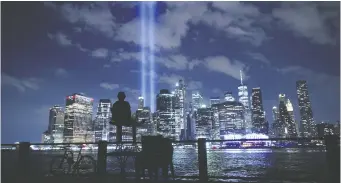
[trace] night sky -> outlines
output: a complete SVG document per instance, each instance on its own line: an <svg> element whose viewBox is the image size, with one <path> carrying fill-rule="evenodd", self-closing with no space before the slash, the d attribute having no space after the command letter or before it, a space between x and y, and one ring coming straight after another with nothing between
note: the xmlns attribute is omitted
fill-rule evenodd
<svg viewBox="0 0 341 183"><path fill-rule="evenodd" d="M155 15L155 93L163 88L174 89L176 80L183 78L188 85L189 95L192 90L199 90L203 95L207 103L210 96L222 96L224 91L232 91L237 99L237 88L240 82L238 70L243 70L250 95L252 87L261 87L267 121L272 122L271 108L278 103L278 93L284 93L291 100L294 106L296 120L299 120L296 89L296 79L307 79L315 121L327 120L333 123L340 119L340 2L292 2L278 3L272 2L260 3L218 2L211 3L201 2L171 2L169 3L157 3ZM94 110L100 98L116 99L117 91L125 91L134 111L137 106L137 98L140 94L141 84L140 60L141 40L139 3L126 2L94 3L85 3L1 2L1 133L2 143L12 143L18 141L40 142L42 133L47 129L49 108L57 104L65 107L65 97L79 91L95 99Z"/></svg>

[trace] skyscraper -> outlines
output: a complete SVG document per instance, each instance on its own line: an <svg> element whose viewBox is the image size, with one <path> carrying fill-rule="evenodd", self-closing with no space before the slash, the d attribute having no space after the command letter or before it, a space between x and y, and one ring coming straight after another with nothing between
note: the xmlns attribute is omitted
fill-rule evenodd
<svg viewBox="0 0 341 183"><path fill-rule="evenodd" d="M137 141L141 141L141 138L142 136L153 135L154 131L154 125L151 118L152 118L151 114L150 109L149 107L145 107L141 109L138 109L136 112L136 118L138 123L142 123L144 120L144 123L140 126L137 127Z"/></svg>
<svg viewBox="0 0 341 183"><path fill-rule="evenodd" d="M94 140L93 137L92 121L93 99L80 94L76 93L70 96L67 96L66 101L65 113L64 124L64 141L72 143L87 142L91 142Z"/></svg>
<svg viewBox="0 0 341 183"><path fill-rule="evenodd" d="M208 107L212 107L212 105L217 104L221 103L220 102L220 97L211 97L210 100L210 106Z"/></svg>
<svg viewBox="0 0 341 183"><path fill-rule="evenodd" d="M196 125L196 131L195 129L196 134L195 135L197 139L200 138L212 139L212 135L211 137L213 126L213 110L212 112L211 108L200 108L197 110Z"/></svg>
<svg viewBox="0 0 341 183"><path fill-rule="evenodd" d="M198 110L203 104L203 98L199 92L200 91L193 91L192 94L192 106L194 111Z"/></svg>
<svg viewBox="0 0 341 183"><path fill-rule="evenodd" d="M47 133L45 133L46 135L49 134L54 143L62 143L63 141L64 122L64 112L61 106L56 105L51 108L50 107L49 116L49 122L48 129Z"/></svg>
<svg viewBox="0 0 341 183"><path fill-rule="evenodd" d="M178 131L179 127L175 120L175 111L173 107L173 105L176 101L176 97L167 90L163 88L157 96L157 114L158 118L157 127L157 132L165 137L174 139L175 140L179 140L180 135L180 131Z"/></svg>
<svg viewBox="0 0 341 183"><path fill-rule="evenodd" d="M235 99L232 94L232 92L228 91L226 93L225 91L224 98L225 101L231 101L229 102L235 101Z"/></svg>
<svg viewBox="0 0 341 183"><path fill-rule="evenodd" d="M285 94L279 94L279 101L280 99L279 108L279 117L280 133L280 137L286 138L285 137L289 138L293 137L297 137L296 127L291 115L289 113L287 107L286 101Z"/></svg>
<svg viewBox="0 0 341 183"><path fill-rule="evenodd" d="M252 114L252 121L253 119L252 126L252 132L257 133L259 133L268 134L267 125L267 121L266 123L265 116L262 101L262 95L261 90L258 86L258 88L253 88L252 91L252 108L251 106Z"/></svg>
<svg viewBox="0 0 341 183"><path fill-rule="evenodd" d="M304 80L300 80L296 82L296 86L298 99L299 110L300 108L301 123L300 130L302 137L313 137L316 135L315 124L313 117L313 114L309 97L308 90L307 82Z"/></svg>
<svg viewBox="0 0 341 183"><path fill-rule="evenodd" d="M275 137L280 137L280 131L281 127L280 129L279 118L279 112L277 107L275 106L273 106L272 110L273 118L272 129L272 133L271 135Z"/></svg>
<svg viewBox="0 0 341 183"><path fill-rule="evenodd" d="M243 74L241 70L240 72L241 82L239 87L238 88L238 92L239 102L243 104L245 112L244 110L245 128L245 129L247 133L251 133L252 131L252 122L250 106L249 102L248 91L247 87L243 82Z"/></svg>
<svg viewBox="0 0 341 183"><path fill-rule="evenodd" d="M185 85L183 80L179 80L178 84L177 82L176 84L176 88L174 94L175 100L175 104L173 101L173 105L176 104L173 108L179 108L177 109L177 113L179 116L179 122L177 123L180 123L180 133L182 133L181 137L182 136L185 137L186 129L187 126L186 121L186 90ZM178 107L176 106L177 104L178 106Z"/></svg>
<svg viewBox="0 0 341 183"><path fill-rule="evenodd" d="M287 99L286 101L286 105L289 115L291 118L295 126L296 131L297 135L298 137L299 135L299 125L295 118L293 105L292 104L290 100L291 99Z"/></svg>
<svg viewBox="0 0 341 183"><path fill-rule="evenodd" d="M141 95L138 99L138 109L143 109L144 105L144 99Z"/></svg>
<svg viewBox="0 0 341 183"><path fill-rule="evenodd" d="M95 142L102 140L108 141L109 139L110 126L114 126L109 124L109 123L111 119L111 109L110 111L111 105L111 101L108 99L100 99L99 102L96 115L95 117L94 124Z"/></svg>
<svg viewBox="0 0 341 183"><path fill-rule="evenodd" d="M220 132L219 134L221 139L223 139L225 135L232 134L244 134L245 132L244 117L244 109L243 105L239 102L235 101L227 101L222 103L213 105L214 109L217 105L219 117L219 126Z"/></svg>

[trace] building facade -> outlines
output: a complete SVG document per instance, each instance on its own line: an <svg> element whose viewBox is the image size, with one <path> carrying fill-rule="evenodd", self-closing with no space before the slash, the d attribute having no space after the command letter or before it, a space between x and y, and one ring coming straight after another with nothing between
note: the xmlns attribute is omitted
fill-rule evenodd
<svg viewBox="0 0 341 183"><path fill-rule="evenodd" d="M203 104L203 98L199 92L200 91L193 91L192 94L192 105L193 111L197 111Z"/></svg>
<svg viewBox="0 0 341 183"><path fill-rule="evenodd" d="M196 128L195 133L196 139L200 138L213 139L212 137L213 123L213 112L211 108L199 108L196 112Z"/></svg>
<svg viewBox="0 0 341 183"><path fill-rule="evenodd" d="M94 142L94 138L92 118L93 106L93 99L80 94L75 93L75 94L66 97L66 103L65 111L64 126L64 141L71 143L90 142Z"/></svg>
<svg viewBox="0 0 341 183"><path fill-rule="evenodd" d="M210 100L210 106L208 107L212 107L212 105L217 104L221 103L220 102L220 97L211 97Z"/></svg>
<svg viewBox="0 0 341 183"><path fill-rule="evenodd" d="M49 116L48 134L50 134L51 138L54 143L63 143L63 139L64 123L64 112L61 106L56 105L51 108L50 107Z"/></svg>
<svg viewBox="0 0 341 183"><path fill-rule="evenodd" d="M218 109L219 127L219 131L220 139L224 139L224 136L230 134L245 134L244 113L244 109L243 105L239 102L235 101L227 101L220 104L216 104ZM215 107L215 105L212 106Z"/></svg>
<svg viewBox="0 0 341 183"><path fill-rule="evenodd" d="M163 88L157 96L157 103L156 107L157 117L157 133L164 136L164 137L169 138L176 140L180 140L180 132L182 131L179 131L180 127L181 124L176 123L175 116L175 110L173 107L174 102L175 104L176 98L176 97L167 90Z"/></svg>
<svg viewBox="0 0 341 183"><path fill-rule="evenodd" d="M300 80L296 82L296 86L298 99L298 103L300 112L301 122L300 128L301 136L304 137L312 137L316 136L315 123L314 121L312 109L309 97L309 95L307 83L305 80Z"/></svg>
<svg viewBox="0 0 341 183"><path fill-rule="evenodd" d="M180 123L179 129L176 129L177 133L180 131L182 137L186 137L186 126L187 128L186 119L186 89L185 84L183 80L179 80L178 84L177 82L176 84L176 88L174 94L173 104L172 105L174 106L173 109L176 110L176 113L178 116L177 120L178 119L176 123ZM176 125L177 127L179 126L177 125Z"/></svg>
<svg viewBox="0 0 341 183"><path fill-rule="evenodd" d="M112 104L110 100L108 99L100 99L99 102L97 109L97 111L94 122L94 126L95 142L102 140L108 141L109 139L109 129L111 117L111 106Z"/></svg>
<svg viewBox="0 0 341 183"><path fill-rule="evenodd" d="M239 102L243 104L245 112L244 110L244 114L245 124L245 129L247 133L251 133L252 131L252 118L250 106L248 92L247 86L243 83L243 75L241 71L240 73L241 79L241 83L239 87L238 88L238 92Z"/></svg>
<svg viewBox="0 0 341 183"><path fill-rule="evenodd" d="M253 88L251 98L252 96L251 102L252 102L251 106L252 116L252 131L253 133L257 133L268 134L268 131L267 122L265 118L265 115L263 107L262 97L262 93L260 88Z"/></svg>
<svg viewBox="0 0 341 183"><path fill-rule="evenodd" d="M284 94L280 94L279 97L279 102L280 100L279 107L279 120L280 132L281 132L279 137L286 138L290 138L297 137L296 126L292 117L289 113L287 107L286 101L287 101Z"/></svg>

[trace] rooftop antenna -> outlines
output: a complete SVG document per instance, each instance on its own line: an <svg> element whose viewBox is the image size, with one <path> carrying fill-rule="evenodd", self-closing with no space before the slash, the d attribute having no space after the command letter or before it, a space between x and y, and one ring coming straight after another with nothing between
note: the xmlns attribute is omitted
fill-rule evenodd
<svg viewBox="0 0 341 183"><path fill-rule="evenodd" d="M240 71L241 83L242 86L243 84L243 76L242 78L243 74L241 69Z"/></svg>

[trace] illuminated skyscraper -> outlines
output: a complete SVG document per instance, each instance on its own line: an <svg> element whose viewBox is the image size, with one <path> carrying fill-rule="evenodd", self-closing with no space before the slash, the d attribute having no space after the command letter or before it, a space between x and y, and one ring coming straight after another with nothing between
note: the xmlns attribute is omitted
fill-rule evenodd
<svg viewBox="0 0 341 183"><path fill-rule="evenodd" d="M200 108L197 110L196 125L196 131L195 129L196 135L195 133L196 139L201 138L212 139L212 135L211 137L213 126L213 111L210 109L212 108Z"/></svg>
<svg viewBox="0 0 341 183"><path fill-rule="evenodd" d="M213 105L212 107L218 109L218 113L220 134L219 134L221 139L223 139L224 135L233 134L244 134L245 132L244 119L244 109L243 105L239 102L235 101L227 101L222 103Z"/></svg>
<svg viewBox="0 0 341 183"><path fill-rule="evenodd" d="M299 125L295 118L293 106L290 100L288 98L286 101L286 105L289 115L291 118L295 126L296 132L298 137L299 135Z"/></svg>
<svg viewBox="0 0 341 183"><path fill-rule="evenodd" d="M287 101L284 94L280 94L279 97L280 102L279 105L279 118L280 132L279 136L284 138L286 137L288 138L297 137L297 133L296 128L294 121L288 111L287 106ZM292 110L291 108L290 110Z"/></svg>
<svg viewBox="0 0 341 183"><path fill-rule="evenodd" d="M315 124L313 117L313 114L309 97L308 91L308 87L306 81L302 80L300 80L296 82L296 86L298 98L298 103L300 111L301 121L300 131L303 138L304 137L313 137L316 135Z"/></svg>
<svg viewBox="0 0 341 183"><path fill-rule="evenodd" d="M203 104L203 98L200 94L199 91L193 91L192 94L192 107L194 111L198 110Z"/></svg>
<svg viewBox="0 0 341 183"><path fill-rule="evenodd" d="M109 139L110 126L114 126L109 124L109 123L111 119L111 109L110 111L111 105L111 101L108 99L100 99L99 102L96 115L95 117L94 124L95 142L102 140L108 141ZM116 133L116 129L115 131L112 131L112 133Z"/></svg>
<svg viewBox="0 0 341 183"><path fill-rule="evenodd" d="M252 131L252 118L249 101L248 92L247 86L243 83L243 75L242 71L240 71L241 83L239 87L238 88L238 92L239 102L243 104L244 108L245 112L244 110L245 128L247 133L251 133Z"/></svg>
<svg viewBox="0 0 341 183"><path fill-rule="evenodd" d="M212 105L217 104L221 103L220 102L220 97L211 97L210 100L210 107L212 107Z"/></svg>
<svg viewBox="0 0 341 183"><path fill-rule="evenodd" d="M279 112L277 107L275 106L273 106L272 110L273 118L272 129L272 133L271 135L275 137L280 137L280 133L281 133L280 129L281 129L279 122Z"/></svg>
<svg viewBox="0 0 341 183"><path fill-rule="evenodd" d="M235 99L232 94L232 92L227 91L224 95L224 100L226 101L230 101L231 102L235 101Z"/></svg>
<svg viewBox="0 0 341 183"><path fill-rule="evenodd" d="M66 101L65 113L64 124L64 141L72 143L87 142L94 142L93 126L92 121L93 103L93 99L77 93L70 96L67 96Z"/></svg>
<svg viewBox="0 0 341 183"><path fill-rule="evenodd" d="M158 119L157 120L157 132L165 137L174 139L175 140L179 140L180 135L180 131L178 131L179 127L175 120L175 110L173 107L174 102L175 104L176 98L176 97L167 90L163 88L157 96L157 107L156 105Z"/></svg>
<svg viewBox="0 0 341 183"><path fill-rule="evenodd" d="M51 138L54 143L62 143L63 141L64 122L64 112L61 106L56 105L51 108L50 107L49 116L49 123L48 130L46 134L50 134Z"/></svg>
<svg viewBox="0 0 341 183"><path fill-rule="evenodd" d="M138 104L138 109L143 109L144 105L144 98L142 96L138 98L139 103Z"/></svg>
<svg viewBox="0 0 341 183"><path fill-rule="evenodd" d="M259 133L268 134L268 130L267 123L265 119L265 115L262 102L262 95L261 90L258 86L258 88L253 88L252 91L252 100L251 98L252 103L251 107L252 113L252 132L257 133Z"/></svg>
<svg viewBox="0 0 341 183"><path fill-rule="evenodd" d="M152 121L152 117L151 115L150 108L149 107L145 107L141 109L138 109L136 112L136 118L138 123L143 123L142 125L137 127L137 141L141 142L141 137L144 136L153 135L155 130L155 127Z"/></svg>
<svg viewBox="0 0 341 183"><path fill-rule="evenodd" d="M171 104L174 106L173 109L176 109L176 114L180 117L178 117L179 119L177 123L181 124L180 125L180 131L182 137L186 137L186 126L187 128L186 119L186 90L185 85L183 80L179 80L178 84L177 82L176 84L176 88L174 94L175 99L175 103Z"/></svg>

